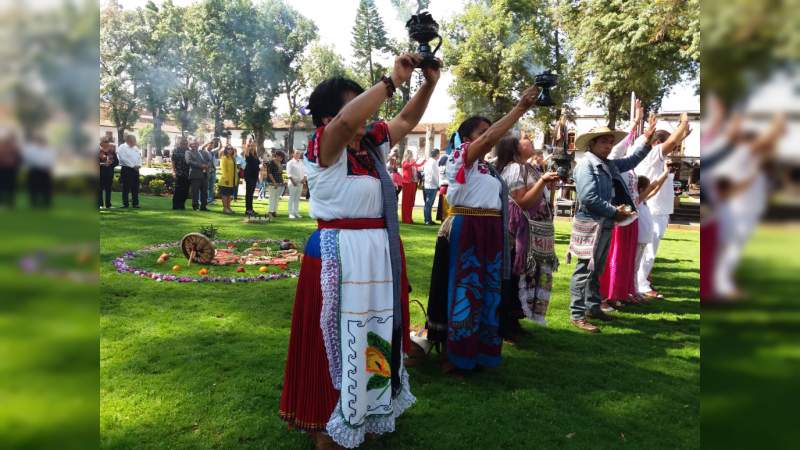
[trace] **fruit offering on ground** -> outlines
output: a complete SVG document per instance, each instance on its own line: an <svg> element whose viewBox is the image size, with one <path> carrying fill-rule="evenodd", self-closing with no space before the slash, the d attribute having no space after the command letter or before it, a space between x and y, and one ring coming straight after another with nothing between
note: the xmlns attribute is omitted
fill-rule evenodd
<svg viewBox="0 0 800 450"><path fill-rule="evenodd" d="M236 269L237 274L238 273L243 273L245 272L245 268L241 266Z"/></svg>
<svg viewBox="0 0 800 450"><path fill-rule="evenodd" d="M266 266L262 266L259 268L259 272L264 273L268 272L268 267Z"/></svg>
<svg viewBox="0 0 800 450"><path fill-rule="evenodd" d="M208 272L209 272L207 268L201 268L198 272L199 275L203 276L208 274Z"/></svg>
<svg viewBox="0 0 800 450"><path fill-rule="evenodd" d="M176 264L176 265L173 266L172 269L173 272L177 272L181 270L181 266Z"/></svg>

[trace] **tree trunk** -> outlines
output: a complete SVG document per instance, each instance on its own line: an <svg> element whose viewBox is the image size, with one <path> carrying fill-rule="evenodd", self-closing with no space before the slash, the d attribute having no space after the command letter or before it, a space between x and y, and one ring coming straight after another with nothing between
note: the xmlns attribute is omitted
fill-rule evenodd
<svg viewBox="0 0 800 450"><path fill-rule="evenodd" d="M265 152L264 145L263 147L265 136L265 131L263 126L253 126L253 133L254 139L256 143L257 153L259 155L263 155Z"/></svg>
<svg viewBox="0 0 800 450"><path fill-rule="evenodd" d="M122 127L118 126L117 129L117 135L118 143L120 143L120 144L124 142L125 132L126 129L123 125Z"/></svg>
<svg viewBox="0 0 800 450"><path fill-rule="evenodd" d="M294 133L295 135L296 124L294 120L290 120L285 145L285 151L287 155L291 155L294 147Z"/></svg>
<svg viewBox="0 0 800 450"><path fill-rule="evenodd" d="M607 126L611 129L615 129L618 115L623 100L619 96L609 93L607 95L608 117L608 122Z"/></svg>
<svg viewBox="0 0 800 450"><path fill-rule="evenodd" d="M162 126L162 119L160 115L158 110L152 111L153 117L153 138L157 154L161 154L162 147L160 138Z"/></svg>
<svg viewBox="0 0 800 450"><path fill-rule="evenodd" d="M219 136L224 130L224 123L219 106L216 106L214 113L214 132L215 136Z"/></svg>

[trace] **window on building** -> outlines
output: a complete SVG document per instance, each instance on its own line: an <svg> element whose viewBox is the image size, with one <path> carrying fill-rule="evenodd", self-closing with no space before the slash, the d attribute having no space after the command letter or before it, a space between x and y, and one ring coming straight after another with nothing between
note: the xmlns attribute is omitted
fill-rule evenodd
<svg viewBox="0 0 800 450"><path fill-rule="evenodd" d="M575 137L576 139L575 131L569 131L568 134L568 150L575 150Z"/></svg>

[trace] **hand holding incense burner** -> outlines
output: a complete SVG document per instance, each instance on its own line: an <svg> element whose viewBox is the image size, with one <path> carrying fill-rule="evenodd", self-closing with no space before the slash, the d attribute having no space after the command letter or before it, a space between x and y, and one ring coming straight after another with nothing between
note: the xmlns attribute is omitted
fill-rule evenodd
<svg viewBox="0 0 800 450"><path fill-rule="evenodd" d="M423 68L430 66L439 67L440 63L435 54L441 46L442 42L442 38L439 34L439 25L432 17L429 12L422 12L412 16L405 25L411 39L419 43L418 52L422 57L422 61L420 62L418 67ZM431 51L430 41L438 37L438 43L435 48Z"/></svg>

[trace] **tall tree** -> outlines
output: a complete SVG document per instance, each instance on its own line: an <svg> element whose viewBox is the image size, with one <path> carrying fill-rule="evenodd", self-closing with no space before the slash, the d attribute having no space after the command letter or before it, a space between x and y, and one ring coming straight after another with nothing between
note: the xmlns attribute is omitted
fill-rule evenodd
<svg viewBox="0 0 800 450"><path fill-rule="evenodd" d="M562 0L559 9L561 20L574 53L574 78L583 82L584 96L607 108L608 126L614 128L620 113L626 110L628 97L633 90L650 110L657 109L669 89L683 79L696 77L698 72L699 7L697 0L618 0L610 2L606 0L587 0L579 2Z"/></svg>
<svg viewBox="0 0 800 450"><path fill-rule="evenodd" d="M386 49L388 42L383 22L378 10L375 5L373 0L360 0L352 32L352 39L351 44L353 48L353 54L357 61L368 71L366 78L369 82L370 87L376 82L373 57L373 53L382 51Z"/></svg>
<svg viewBox="0 0 800 450"><path fill-rule="evenodd" d="M573 86L562 78L565 67L563 54L555 56L555 27L546 0L523 2L512 0L498 0L493 2L474 2L467 5L462 13L445 23L444 29L447 37L443 45L446 62L452 69L454 80L449 89L456 102L456 124L468 116L478 114L494 119L501 117L513 107L519 94L533 83L535 75L545 69L557 69L562 76L558 87L552 94L558 103L568 101L574 92ZM544 122L551 120L553 112L546 108L537 108L534 114Z"/></svg>
<svg viewBox="0 0 800 450"><path fill-rule="evenodd" d="M123 142L125 131L131 129L139 117L137 100L134 89L133 70L135 56L132 51L131 42L133 35L131 25L135 16L129 11L123 10L119 3L112 0L101 10L100 41L100 92L101 98L108 107L109 116L114 123L117 133L117 141Z"/></svg>
<svg viewBox="0 0 800 450"><path fill-rule="evenodd" d="M155 135L159 135L168 110L170 98L170 93L177 81L177 77L168 65L168 61L171 56L171 46L174 42L162 22L164 18L159 9L151 0L145 7L138 8L135 21L134 38L131 42L133 52L137 55L133 68L136 93L151 116ZM161 154L160 140L155 140L156 154ZM172 0L166 0L165 7L170 4Z"/></svg>
<svg viewBox="0 0 800 450"><path fill-rule="evenodd" d="M277 33L274 23L281 19L276 14L277 9L268 2L256 6L249 0L206 0L201 4L202 18L199 32L202 37L201 46L213 63L212 70L219 71L225 76L220 85L219 99L223 102L224 112L244 128L252 131L259 152L263 153L263 141L271 132L271 122L274 101L281 92L281 82L284 78L286 69L282 64L279 49L286 45L285 38Z"/></svg>
<svg viewBox="0 0 800 450"><path fill-rule="evenodd" d="M199 127L200 114L201 92L203 88L200 74L205 63L205 59L199 46L197 7L178 7L167 1L162 7L160 13L162 17L158 24L167 44L167 52L169 56L165 61L170 70L175 74L176 79L169 93L168 111L176 121L182 133L193 132Z"/></svg>
<svg viewBox="0 0 800 450"><path fill-rule="evenodd" d="M284 149L288 154L294 147L294 135L297 124L301 119L299 112L301 97L308 87L308 81L303 70L303 54L310 42L317 38L317 27L311 20L305 17L282 1L275 1L270 4L272 10L271 15L276 19L273 23L274 31L283 43L278 49L281 66L285 68L282 79L280 82L283 93L286 97L289 108L286 117L289 125Z"/></svg>
<svg viewBox="0 0 800 450"><path fill-rule="evenodd" d="M326 79L336 76L340 76L352 78L353 74L346 67L343 59L340 55L336 53L332 46L326 45L318 41L312 42L302 60L301 67L301 71L307 82L308 87L312 89Z"/></svg>

